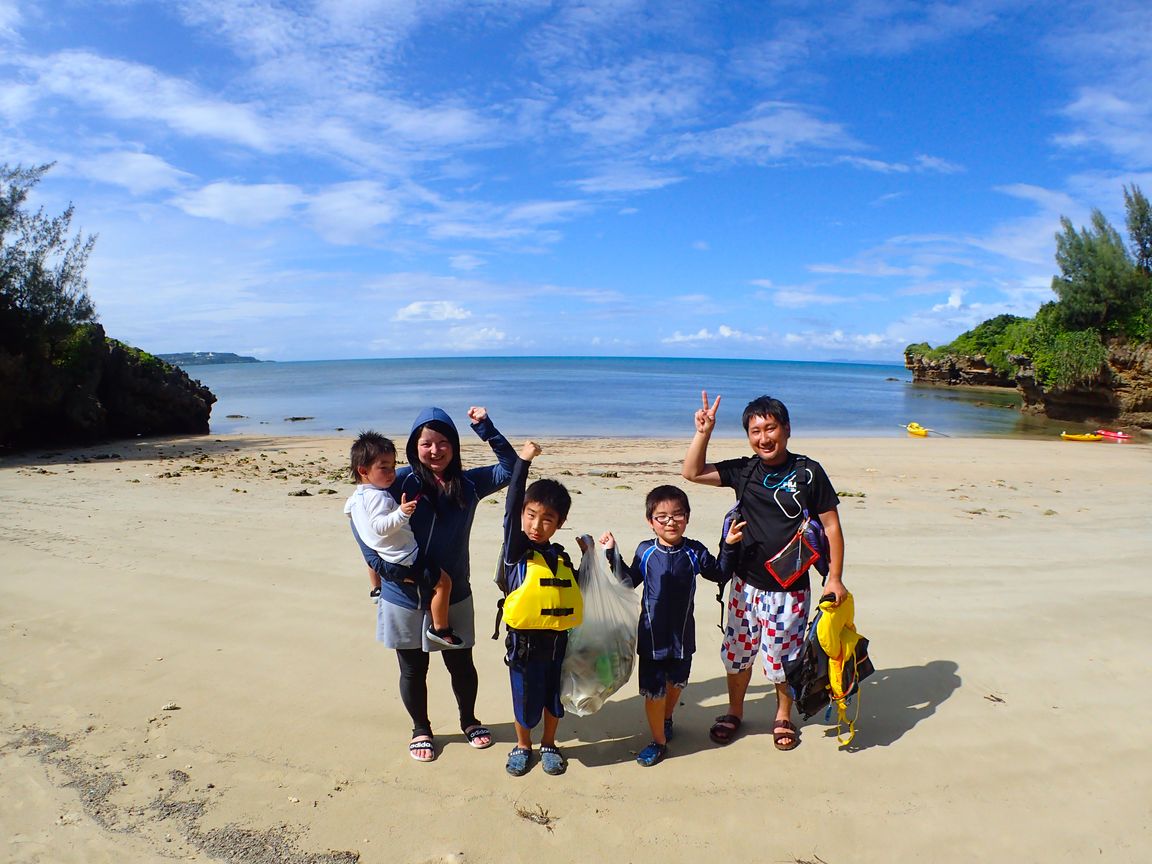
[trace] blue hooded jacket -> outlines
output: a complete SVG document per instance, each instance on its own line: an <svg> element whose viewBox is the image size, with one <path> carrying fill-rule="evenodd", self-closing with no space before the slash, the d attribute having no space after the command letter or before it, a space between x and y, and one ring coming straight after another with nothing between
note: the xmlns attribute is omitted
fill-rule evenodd
<svg viewBox="0 0 1152 864"><path fill-rule="evenodd" d="M410 523L426 566L434 571L445 570L452 579L451 604L471 596L469 540L476 507L481 499L506 487L517 458L515 450L499 432L488 417L472 425L474 432L490 446L499 464L462 470L459 433L449 415L439 407L421 409L412 426L406 449L409 465L398 468L395 483L387 490L398 502L404 494L410 500L420 496ZM453 444L454 455L447 472L461 478L464 507L435 489L423 488L421 479L410 466L417 464L417 443L420 431L426 425L443 435ZM411 584L383 582L381 601L413 609L428 606L427 588Z"/></svg>

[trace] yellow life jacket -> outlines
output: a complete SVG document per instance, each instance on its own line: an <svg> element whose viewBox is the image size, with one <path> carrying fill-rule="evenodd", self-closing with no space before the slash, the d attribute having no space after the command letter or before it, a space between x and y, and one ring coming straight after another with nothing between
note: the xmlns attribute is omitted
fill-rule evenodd
<svg viewBox="0 0 1152 864"><path fill-rule="evenodd" d="M525 579L519 587L508 594L503 603L503 618L508 627L515 629L564 631L579 626L582 622L583 603L580 590L566 556L559 556L555 575L541 554L533 549L527 557Z"/></svg>
<svg viewBox="0 0 1152 864"><path fill-rule="evenodd" d="M820 646L827 656L828 686L831 698L837 708L837 737L841 746L848 746L855 734L855 721L859 715L860 701L858 695L855 716L849 719L846 705L848 697L858 693L859 682L872 673L874 668L868 654L868 640L856 631L854 623L854 600L851 593L847 593L843 602L835 608L831 602L821 602L819 606L821 613L815 624L816 636ZM847 739L843 738L841 730L847 726Z"/></svg>

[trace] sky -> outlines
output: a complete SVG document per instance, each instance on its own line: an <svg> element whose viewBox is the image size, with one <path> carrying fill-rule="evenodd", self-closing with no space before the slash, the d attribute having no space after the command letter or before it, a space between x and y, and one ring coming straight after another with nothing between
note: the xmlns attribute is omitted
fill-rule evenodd
<svg viewBox="0 0 1152 864"><path fill-rule="evenodd" d="M75 205L74 228L99 237L87 269L90 296L109 335L154 353L224 350L274 360L441 356L578 355L897 361L912 341L939 345L1001 312L1028 316L1049 299L1060 216L1083 226L1098 207L1122 230L1124 184L1152 190L1152 26L1145 0L902 2L898 0L680 2L671 0L0 0L0 165L54 164L31 200L50 214Z"/></svg>

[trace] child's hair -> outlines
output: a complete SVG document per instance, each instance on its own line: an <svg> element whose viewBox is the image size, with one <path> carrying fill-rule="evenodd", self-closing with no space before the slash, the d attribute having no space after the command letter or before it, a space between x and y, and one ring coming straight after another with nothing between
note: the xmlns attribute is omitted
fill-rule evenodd
<svg viewBox="0 0 1152 864"><path fill-rule="evenodd" d="M786 406L779 399L764 395L753 400L745 407L742 418L743 429L747 432L751 418L756 417L770 418L775 420L781 425L790 426L789 412Z"/></svg>
<svg viewBox="0 0 1152 864"><path fill-rule="evenodd" d="M553 510L558 516L561 522L566 521L571 505L571 497L567 489L560 482L550 479L538 479L528 486L525 492L524 504L535 503Z"/></svg>
<svg viewBox="0 0 1152 864"><path fill-rule="evenodd" d="M395 456L397 452L395 445L390 439L371 430L362 432L353 444L350 453L350 474L352 481L357 483L361 482L359 469L369 469L381 456L391 455Z"/></svg>
<svg viewBox="0 0 1152 864"><path fill-rule="evenodd" d="M661 485L651 490L647 496L645 506L646 520L651 521L655 509L661 502L671 501L680 505L686 515L690 515L690 506L688 497L684 491L675 485Z"/></svg>

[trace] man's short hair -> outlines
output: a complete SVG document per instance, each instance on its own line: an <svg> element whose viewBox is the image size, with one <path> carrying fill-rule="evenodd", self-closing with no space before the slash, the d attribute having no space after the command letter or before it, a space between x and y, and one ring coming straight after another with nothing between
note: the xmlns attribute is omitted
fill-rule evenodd
<svg viewBox="0 0 1152 864"><path fill-rule="evenodd" d="M548 508L554 511L562 522L566 520L571 506L571 497L565 486L557 481L545 478L537 480L528 486L525 492L524 504L534 503Z"/></svg>
<svg viewBox="0 0 1152 864"><path fill-rule="evenodd" d="M396 455L397 451L394 443L388 438L373 431L362 431L351 447L350 456L350 473L352 481L357 483L361 481L359 470L362 468L367 470L380 458L387 455Z"/></svg>
<svg viewBox="0 0 1152 864"><path fill-rule="evenodd" d="M776 420L781 425L790 426L789 412L786 406L778 399L765 395L752 400L745 408L742 417L743 430L748 431L751 418L756 417L770 418Z"/></svg>
<svg viewBox="0 0 1152 864"><path fill-rule="evenodd" d="M648 493L645 504L645 515L647 520L651 521L655 509L661 502L670 501L677 503L682 509L686 515L690 515L690 506L688 497L684 491L675 485L662 485L654 488Z"/></svg>

